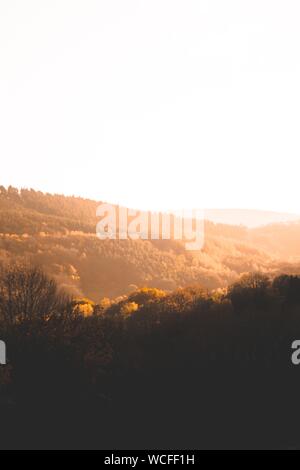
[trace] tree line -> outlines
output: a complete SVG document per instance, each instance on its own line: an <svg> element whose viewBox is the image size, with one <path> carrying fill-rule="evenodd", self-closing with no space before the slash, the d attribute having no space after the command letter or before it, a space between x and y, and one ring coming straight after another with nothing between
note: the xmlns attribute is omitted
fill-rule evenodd
<svg viewBox="0 0 300 470"><path fill-rule="evenodd" d="M0 404L2 420L0 446L6 449L17 445L25 447L126 449L135 448L285 448L297 445L300 437L298 433L300 380L299 370L291 362L291 343L300 337L300 277L285 275L272 279L260 273L244 276L227 290L208 291L197 285L171 292L155 289L140 289L114 302L107 299L100 304L91 304L88 313L80 307L89 301L77 301L64 294L55 283L37 268L17 266L2 270L0 278L0 313L1 339L7 344L7 365L0 368Z"/></svg>

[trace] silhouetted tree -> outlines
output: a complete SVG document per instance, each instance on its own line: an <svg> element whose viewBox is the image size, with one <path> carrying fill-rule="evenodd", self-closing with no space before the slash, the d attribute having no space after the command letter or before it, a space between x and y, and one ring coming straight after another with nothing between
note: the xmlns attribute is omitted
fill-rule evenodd
<svg viewBox="0 0 300 470"><path fill-rule="evenodd" d="M57 285L54 280L49 279L40 269L23 266L16 266L3 271L0 280L0 318L7 323L12 324L21 322L23 320L37 318L49 318L54 315L60 315L65 312L69 304L69 298L64 294L59 292Z"/></svg>
<svg viewBox="0 0 300 470"><path fill-rule="evenodd" d="M295 306L300 304L300 277L298 276L282 275L274 279L273 284L273 288L278 292L282 299L284 308L288 306L294 305Z"/></svg>
<svg viewBox="0 0 300 470"><path fill-rule="evenodd" d="M231 301L233 305L237 310L241 310L254 307L263 308L267 302L268 296L268 290L271 284L269 277L263 274L259 273L253 273L242 276L240 280L229 288L228 296Z"/></svg>

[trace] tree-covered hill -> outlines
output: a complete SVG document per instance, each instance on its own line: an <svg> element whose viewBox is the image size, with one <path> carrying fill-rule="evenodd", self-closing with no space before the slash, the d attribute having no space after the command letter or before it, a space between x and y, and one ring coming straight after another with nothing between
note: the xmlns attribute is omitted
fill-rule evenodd
<svg viewBox="0 0 300 470"><path fill-rule="evenodd" d="M205 226L205 246L201 252L189 252L185 250L183 244L173 240L165 241L99 240L96 236L96 212L99 202L73 197L46 194L32 190L0 187L0 263L28 262L42 267L46 273L55 278L61 286L76 296L85 296L97 301L104 297L115 297L131 292L136 287L152 287L170 290L197 283L208 289L222 288L236 281L241 274L258 270L273 275L283 272L298 273L298 266L300 225L295 223L291 224L280 224L251 230L241 226L219 225L206 221Z"/></svg>

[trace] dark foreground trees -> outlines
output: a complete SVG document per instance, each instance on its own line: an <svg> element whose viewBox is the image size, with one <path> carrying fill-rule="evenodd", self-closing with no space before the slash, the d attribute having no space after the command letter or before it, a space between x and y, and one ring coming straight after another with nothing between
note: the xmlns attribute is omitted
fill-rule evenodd
<svg viewBox="0 0 300 470"><path fill-rule="evenodd" d="M48 314L61 309L46 279L37 277L42 286L49 286L40 299L52 299L43 309L33 308L33 314L22 315L21 302L15 310L18 321L11 322L0 331L7 345L8 366L0 371L1 448L96 448L103 449L258 448L285 448L298 446L300 441L299 422L300 370L291 363L291 343L300 337L300 315L297 296L293 295L296 278L270 280L258 274L245 278L227 293L211 294L195 287L171 293L143 290L128 297L128 303L137 305L124 315L126 299L105 310L95 308L96 314L87 318L79 314L66 315ZM22 273L17 279L31 279L29 273ZM28 292L31 284L26 280L24 292ZM238 293L239 302L233 302L233 293Z"/></svg>

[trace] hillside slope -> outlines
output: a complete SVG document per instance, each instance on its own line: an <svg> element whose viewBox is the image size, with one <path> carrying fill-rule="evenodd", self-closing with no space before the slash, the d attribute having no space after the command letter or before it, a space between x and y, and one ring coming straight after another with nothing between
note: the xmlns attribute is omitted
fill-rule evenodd
<svg viewBox="0 0 300 470"><path fill-rule="evenodd" d="M45 194L31 190L22 190L0 187L0 262L27 261L42 266L45 271L56 279L60 285L75 295L88 297L96 301L105 296L114 297L125 294L137 287L147 286L168 289L199 283L209 289L223 287L235 281L241 273L259 270L273 274L281 272L299 272L300 247L299 249L300 223L282 224L253 229L211 223L205 222L205 246L201 252L187 252L181 243L173 241L134 241L130 240L114 241L100 241L95 234L97 221L96 214L97 202L79 198Z"/></svg>

